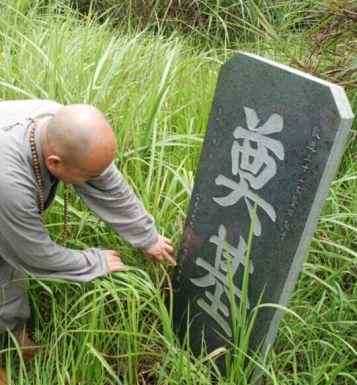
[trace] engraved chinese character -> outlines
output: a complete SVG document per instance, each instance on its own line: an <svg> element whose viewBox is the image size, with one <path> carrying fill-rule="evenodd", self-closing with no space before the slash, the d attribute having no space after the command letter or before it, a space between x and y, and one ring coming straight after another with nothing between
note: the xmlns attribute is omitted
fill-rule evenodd
<svg viewBox="0 0 357 385"><path fill-rule="evenodd" d="M232 335L231 329L227 319L229 316L229 308L222 302L222 298L228 289L228 279L227 275L228 269L228 260L231 259L232 274L235 275L240 265L246 266L244 258L246 249L246 243L241 236L237 249L226 242L226 236L227 232L224 225L219 225L218 236L214 235L210 237L209 241L217 246L214 266L200 257L196 259L196 264L206 270L208 274L198 278L191 278L190 280L195 286L208 288L214 285L214 292L205 291L205 298L199 298L197 304L215 320L230 338ZM241 292L238 288L234 286L234 292L236 297L241 298ZM249 272L253 274L253 265L250 261L249 268ZM249 303L247 305L249 309Z"/></svg>
<svg viewBox="0 0 357 385"><path fill-rule="evenodd" d="M238 126L234 131L233 135L236 140L233 143L231 152L232 164L232 175L239 175L239 183L222 175L218 175L215 181L216 185L224 186L233 191L223 197L214 197L213 200L220 205L224 207L233 205L243 198L247 206L251 220L254 214L254 206L255 204L266 212L274 223L276 219L276 213L273 207L267 202L256 194L253 190L259 190L270 180L276 175L277 169L276 161L270 153L274 154L279 160L284 160L284 148L281 142L267 136L271 134L281 132L283 128L283 118L277 114L272 114L264 124L259 126L260 121L255 111L252 109L245 107L244 108L248 130ZM261 235L261 224L259 218L256 218L253 230L256 236Z"/></svg>

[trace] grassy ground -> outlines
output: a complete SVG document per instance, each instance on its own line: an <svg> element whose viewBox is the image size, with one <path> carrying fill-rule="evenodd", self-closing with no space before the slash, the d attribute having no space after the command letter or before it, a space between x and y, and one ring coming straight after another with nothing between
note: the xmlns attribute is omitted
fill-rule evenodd
<svg viewBox="0 0 357 385"><path fill-rule="evenodd" d="M93 103L107 113L118 136L118 166L156 219L159 230L179 243L219 67L234 51L226 47L198 49L195 44L197 36L166 35L114 30L106 23L98 24L90 17L78 18L68 10L47 14L36 8L37 1L0 2L0 99L47 98L66 103L80 102ZM36 321L35 338L45 347L32 364L25 365L15 352L8 353L9 375L15 385L142 384L248 384L251 367L242 354L236 353L225 379L215 370L214 359L203 352L201 357L194 358L187 347L178 344L171 327L171 306L165 307L165 298L170 300L169 271L145 261L142 255L123 242L104 224L100 222L72 194L70 211L71 237L68 247L79 248L96 246L121 249L125 262L133 266L129 273L119 274L84 285L56 282L31 282L30 294L34 302ZM357 183L356 124L339 173L333 184L290 306L305 322L292 315L287 315L282 321L274 348L262 364L266 384L297 385L357 384L357 284ZM330 51L322 51L318 65L307 58L311 52L311 42L299 31L286 29L280 34L257 34L254 40L233 41L232 47L250 51L287 63L320 71L327 76L334 62ZM62 221L62 201L60 195L47 215L46 222L54 239L59 241ZM335 78L346 84L353 109L357 111L357 96L352 78ZM342 72L334 72L331 76L340 76Z"/></svg>

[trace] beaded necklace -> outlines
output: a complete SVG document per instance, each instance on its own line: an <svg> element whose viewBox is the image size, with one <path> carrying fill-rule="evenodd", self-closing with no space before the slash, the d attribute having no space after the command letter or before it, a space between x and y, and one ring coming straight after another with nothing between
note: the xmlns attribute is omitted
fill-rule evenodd
<svg viewBox="0 0 357 385"><path fill-rule="evenodd" d="M36 126L36 122L31 119L32 125L31 123L29 138L32 160L32 165L34 172L36 181L37 195L38 206L42 221L45 218L43 218L45 206L44 181L41 171L39 158L36 146L35 135ZM62 235L62 240L64 243L67 241L68 231L68 191L65 184L64 187L64 217Z"/></svg>

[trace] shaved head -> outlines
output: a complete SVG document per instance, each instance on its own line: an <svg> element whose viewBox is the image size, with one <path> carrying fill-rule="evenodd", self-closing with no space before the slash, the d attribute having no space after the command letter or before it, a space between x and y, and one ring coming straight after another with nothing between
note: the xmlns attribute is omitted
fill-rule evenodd
<svg viewBox="0 0 357 385"><path fill-rule="evenodd" d="M116 146L116 139L112 129L104 114L95 107L90 105L82 104L73 104L61 108L49 122L46 128L46 137L45 142L46 152L45 157L47 160L46 164L51 172L56 175L57 170L50 170L54 166L58 166L52 161L57 159L57 163L60 162L63 169L69 171L75 169L79 170L88 175L88 179L101 173L113 160L115 156Z"/></svg>

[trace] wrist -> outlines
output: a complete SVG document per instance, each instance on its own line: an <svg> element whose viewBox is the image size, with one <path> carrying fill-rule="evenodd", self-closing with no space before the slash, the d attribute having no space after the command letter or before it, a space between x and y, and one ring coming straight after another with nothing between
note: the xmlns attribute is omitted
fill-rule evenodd
<svg viewBox="0 0 357 385"><path fill-rule="evenodd" d="M141 243L143 244L138 247L145 252L146 252L153 246L157 243L159 239L159 235L157 231L153 231L147 239L145 239L145 242Z"/></svg>

